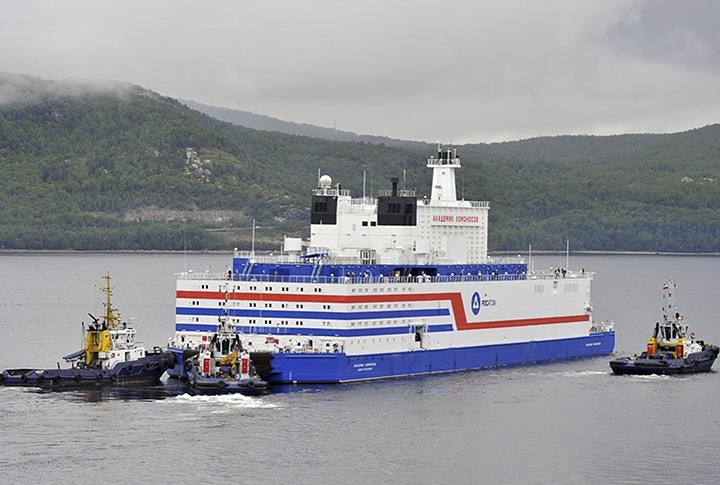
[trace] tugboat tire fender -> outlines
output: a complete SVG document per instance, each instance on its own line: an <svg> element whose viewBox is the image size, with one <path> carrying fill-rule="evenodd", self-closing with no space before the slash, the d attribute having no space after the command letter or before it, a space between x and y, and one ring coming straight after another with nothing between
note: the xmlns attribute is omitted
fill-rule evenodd
<svg viewBox="0 0 720 485"><path fill-rule="evenodd" d="M149 371L152 367L152 364L148 361L146 361L143 365L143 367L145 371Z"/></svg>
<svg viewBox="0 0 720 485"><path fill-rule="evenodd" d="M43 382L45 380L45 376L42 374L37 374L37 378L38 382Z"/></svg>
<svg viewBox="0 0 720 485"><path fill-rule="evenodd" d="M128 374L131 374L134 370L134 366L132 364L128 364L125 368Z"/></svg>
<svg viewBox="0 0 720 485"><path fill-rule="evenodd" d="M191 370L192 366L193 366L192 362L188 360L184 364L184 369L186 372Z"/></svg>
<svg viewBox="0 0 720 485"><path fill-rule="evenodd" d="M247 383L247 387L251 389L255 387L255 382L251 380Z"/></svg>
<svg viewBox="0 0 720 485"><path fill-rule="evenodd" d="M227 386L227 382L221 379L217 381L217 386L221 388L223 388Z"/></svg>
<svg viewBox="0 0 720 485"><path fill-rule="evenodd" d="M159 363L159 367L161 371L163 371L167 370L168 366L168 364L166 360L161 360Z"/></svg>
<svg viewBox="0 0 720 485"><path fill-rule="evenodd" d="M27 382L28 378L26 374L22 374L20 378L21 382Z"/></svg>
<svg viewBox="0 0 720 485"><path fill-rule="evenodd" d="M82 374L78 373L74 375L74 379L79 382L81 379L81 375Z"/></svg>

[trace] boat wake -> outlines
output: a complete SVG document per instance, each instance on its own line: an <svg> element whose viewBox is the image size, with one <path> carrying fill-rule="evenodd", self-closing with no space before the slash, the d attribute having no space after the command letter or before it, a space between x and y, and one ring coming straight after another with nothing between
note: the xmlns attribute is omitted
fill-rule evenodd
<svg viewBox="0 0 720 485"><path fill-rule="evenodd" d="M671 375L649 374L647 375L628 375L633 379L641 380L646 381L661 381L673 379L675 378Z"/></svg>
<svg viewBox="0 0 720 485"><path fill-rule="evenodd" d="M563 377L572 378L580 378L589 376L600 375L608 375L608 372L602 371L568 371L566 372L561 372L559 375Z"/></svg>
<svg viewBox="0 0 720 485"><path fill-rule="evenodd" d="M209 407L213 406L228 408L226 407L241 408L259 408L270 409L280 407L274 403L268 403L257 397L247 396L240 394L212 395L191 395L186 393L167 400L166 402L173 403L183 403L196 404Z"/></svg>

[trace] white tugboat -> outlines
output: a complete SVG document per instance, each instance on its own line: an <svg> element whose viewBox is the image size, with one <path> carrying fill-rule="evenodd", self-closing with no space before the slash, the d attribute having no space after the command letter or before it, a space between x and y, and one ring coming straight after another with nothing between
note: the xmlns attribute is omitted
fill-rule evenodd
<svg viewBox="0 0 720 485"><path fill-rule="evenodd" d="M242 343L225 316L219 319L218 330L195 352L186 352L184 366L188 376L188 385L192 394L225 394L229 393L256 394L265 391L268 387L267 382L258 377L248 351L242 347Z"/></svg>
<svg viewBox="0 0 720 485"><path fill-rule="evenodd" d="M0 375L0 385L15 386L29 386L55 388L122 383L143 383L157 381L166 370L175 366L175 356L156 347L152 352L148 352L136 339L137 333L131 322L121 321L117 310L112 307L112 291L110 274L103 277L105 284L102 290L106 294L105 313L101 320L91 315L93 322L86 330L83 323L85 345L82 350L66 356L63 359L70 364L68 368L46 369L11 369L3 371Z"/></svg>

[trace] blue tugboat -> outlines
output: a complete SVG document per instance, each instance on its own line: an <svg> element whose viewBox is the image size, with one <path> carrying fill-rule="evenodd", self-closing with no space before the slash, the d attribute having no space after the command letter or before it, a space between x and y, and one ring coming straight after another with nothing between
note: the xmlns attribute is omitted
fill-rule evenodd
<svg viewBox="0 0 720 485"><path fill-rule="evenodd" d="M32 369L28 368L4 370L0 375L0 385L35 387L55 389L60 388L116 384L147 383L157 381L166 370L175 366L175 357L172 353L162 351L158 346L149 352L140 344L136 342L136 331L130 322L121 321L116 309L112 307L111 299L112 293L109 275L103 277L106 281L103 291L106 295L105 314L101 320L90 315L93 321L84 332L84 349L63 357L70 364L70 368L49 369Z"/></svg>
<svg viewBox="0 0 720 485"><path fill-rule="evenodd" d="M688 333L688 326L683 324L684 316L677 311L673 304L673 291L675 286L671 278L669 284L663 285L664 294L663 298L667 299L667 305L663 307L663 323L657 322L651 337L648 342L646 351L635 357L622 357L611 361L610 366L615 374L652 375L650 374L667 375L706 372L710 371L712 366L718 355L720 349L716 345L712 345L701 340L696 340L694 332Z"/></svg>
<svg viewBox="0 0 720 485"><path fill-rule="evenodd" d="M251 360L249 352L243 347L238 335L234 332L227 318L223 316L219 321L217 332L204 344L197 350L185 351L184 368L188 377L189 393L210 395L236 393L245 394L262 394L268 389L268 383L259 377Z"/></svg>

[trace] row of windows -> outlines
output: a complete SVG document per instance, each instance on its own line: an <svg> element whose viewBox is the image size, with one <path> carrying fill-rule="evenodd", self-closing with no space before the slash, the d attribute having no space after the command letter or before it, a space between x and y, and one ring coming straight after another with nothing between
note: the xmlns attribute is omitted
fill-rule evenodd
<svg viewBox="0 0 720 485"><path fill-rule="evenodd" d="M411 292L415 290L409 286L408 288L402 287L379 287L381 288L374 287L372 289L374 293L378 292L382 293L386 291L389 293L392 292ZM366 293L370 292L370 288L364 287L366 288L352 288L351 291L353 293ZM386 279L390 280L393 278L389 277Z"/></svg>
<svg viewBox="0 0 720 485"><path fill-rule="evenodd" d="M413 291L413 288L399 287L382 287L380 288L373 288L373 292L386 292ZM371 290L368 288L354 288L350 291L362 293L363 292L367 293ZM313 291L317 293L323 292L321 287L314 287ZM242 291L242 287L234 286L233 288L233 292L238 291ZM257 286L250 286L249 291L259 291ZM286 292L290 291L290 287L280 287L281 291ZM304 292L304 287L297 287L296 292ZM272 291L272 287L263 287L266 292ZM201 289L208 289L209 285L201 285ZM392 276L388 276L388 281L392 281Z"/></svg>
<svg viewBox="0 0 720 485"><path fill-rule="evenodd" d="M396 303L391 304L373 304L371 309L383 309L398 308L398 305L400 305L400 308L413 308L415 303L402 303L400 304ZM358 310L369 309L369 304L363 305L351 305L351 310Z"/></svg>
<svg viewBox="0 0 720 485"><path fill-rule="evenodd" d="M261 291L258 286L254 285L250 285L248 289L250 291ZM233 286L232 292L243 291L243 288L240 286ZM264 291L269 292L273 291L273 286L263 286ZM291 291L290 287L280 287L280 292L289 292ZM209 284L201 284L199 288L205 290L209 289ZM304 287L300 286L295 288L295 292L304 292ZM317 293L322 292L322 288L316 287L312 290ZM219 292L222 288L218 287ZM227 289L225 291L227 294Z"/></svg>
<svg viewBox="0 0 720 485"><path fill-rule="evenodd" d="M263 322L266 325L285 325L285 326L289 325L289 321L285 320L274 322L273 321L268 319ZM295 321L295 325L298 326L303 326L305 322L301 321ZM249 323L253 324L256 322L254 319L249 321Z"/></svg>
<svg viewBox="0 0 720 485"><path fill-rule="evenodd" d="M412 322L411 321L405 320L369 320L371 321L366 321L350 322L350 326L354 327L387 326L406 325Z"/></svg>
<svg viewBox="0 0 720 485"><path fill-rule="evenodd" d="M362 345L370 343L385 343L396 342L396 338L401 342L408 340L408 337L388 337L382 338L360 339L351 339L346 342L349 345L358 344L362 344Z"/></svg>
<svg viewBox="0 0 720 485"><path fill-rule="evenodd" d="M285 326L292 324L289 320L282 320L277 322L273 322L274 321L269 319L262 322L266 325L273 325L273 323L276 325ZM241 322L240 318L233 318L230 322L237 324L257 324L257 319L250 319L246 322ZM299 320L294 322L294 325L299 326L304 326L304 321ZM198 321L196 318L194 321Z"/></svg>
<svg viewBox="0 0 720 485"><path fill-rule="evenodd" d="M249 286L249 291L260 291L256 285ZM269 292L273 291L273 286L265 286L263 291ZM291 287L281 287L280 290L282 292L289 292ZM300 292L304 292L304 287L296 287L296 291ZM242 287L234 286L232 291L242 290ZM316 292L321 292L323 289L315 287L314 290Z"/></svg>
<svg viewBox="0 0 720 485"><path fill-rule="evenodd" d="M249 308L257 308L258 302L248 302L247 304ZM232 302L232 306L239 307L237 306L242 306L245 302L237 301ZM285 309L290 307L290 304L286 303L281 303L279 308ZM264 303L264 308L273 308L273 303ZM295 304L295 309L300 309L304 308L304 304ZM327 305L327 309L329 309L331 305ZM323 307L325 310L325 305Z"/></svg>
<svg viewBox="0 0 720 485"><path fill-rule="evenodd" d="M200 306L201 302L198 300L193 300L189 302L190 306ZM257 302L248 302L248 308L257 308ZM290 304L285 303L281 303L280 306L281 309L286 309L290 308ZM243 302L234 301L231 306L237 307L243 305ZM227 306L227 301L218 301L218 306ZM273 308L273 303L265 303L263 308ZM304 304L295 304L295 309L304 309ZM331 305L323 305L323 309L327 310L331 310Z"/></svg>
<svg viewBox="0 0 720 485"><path fill-rule="evenodd" d="M414 308L414 303L392 303L390 304L373 304L371 309L409 308ZM351 305L350 310L363 310L370 309L369 303L364 305ZM332 305L323 303L322 310L332 310ZM201 301L193 299L190 303L191 306L199 306ZM248 308L257 308L257 302L248 302ZM264 308L273 308L273 303L264 303ZM289 304L285 303L281 303L280 308L284 309L289 308ZM304 304L295 304L295 309L304 309ZM227 301L218 301L218 306L226 306ZM232 306L241 306L243 302L236 302L232 302ZM566 287L566 291L577 291L577 284L575 284L575 290L569 290ZM535 291L538 292L538 286L542 289L541 285L536 285Z"/></svg>
<svg viewBox="0 0 720 485"><path fill-rule="evenodd" d="M378 320L358 321L350 322L350 327L361 327L386 326L411 325L414 321L407 319L398 319L394 320ZM262 320L264 325L273 325L286 326L291 324L291 320L283 320L275 321L271 319ZM235 324L257 324L257 319L250 319L243 323L240 318L232 318L231 322ZM320 323L322 327L333 327L333 321L324 321ZM297 326L304 326L304 321L300 320L292 322ZM200 321L199 317L190 317L190 322L198 322Z"/></svg>

